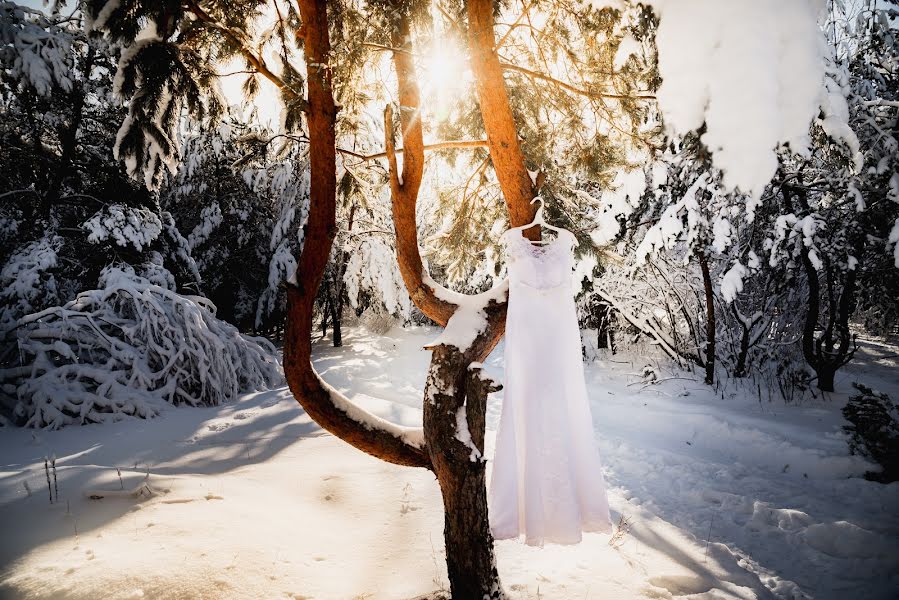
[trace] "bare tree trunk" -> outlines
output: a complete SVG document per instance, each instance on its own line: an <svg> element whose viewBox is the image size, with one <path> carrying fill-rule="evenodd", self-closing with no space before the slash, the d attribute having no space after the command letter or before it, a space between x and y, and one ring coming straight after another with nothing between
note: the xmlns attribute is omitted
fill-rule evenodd
<svg viewBox="0 0 899 600"><path fill-rule="evenodd" d="M597 331L597 347L601 349L610 349L614 355L615 349L614 330L612 324L613 312L611 306L605 303L598 303Z"/></svg>
<svg viewBox="0 0 899 600"><path fill-rule="evenodd" d="M809 297L802 336L802 348L804 357L808 364L816 372L818 388L823 391L834 392L835 373L851 359L855 351L849 327L849 320L854 309L855 303L857 268L846 272L839 300L835 301L835 293L833 289L832 273L828 273L828 283L829 319L827 327L820 338L815 338L821 306L821 286L818 272L810 258L810 249L804 246L801 252L801 259L807 280ZM809 208L803 188L789 188L785 187L783 191L787 208L792 209L792 195L794 194L803 210L808 212ZM839 333L840 345L834 349L834 342L831 338L835 328Z"/></svg>
<svg viewBox="0 0 899 600"><path fill-rule="evenodd" d="M738 378L745 377L747 373L746 362L748 354L750 339L752 331L752 327L746 325L740 317L735 301L732 305L732 310L740 325L741 329L740 349L739 350L733 375Z"/></svg>
<svg viewBox="0 0 899 600"><path fill-rule="evenodd" d="M702 273L705 295L706 312L705 383L710 385L714 383L715 363L716 324L715 319L714 295L707 257L703 251L697 251L698 260Z"/></svg>
<svg viewBox="0 0 899 600"><path fill-rule="evenodd" d="M345 248L342 248L339 255L337 270L337 277L335 283L335 294L332 317L333 325L333 347L342 347L342 317L343 313L344 283L348 254ZM352 233L354 222L356 207L355 201L350 208L347 231Z"/></svg>

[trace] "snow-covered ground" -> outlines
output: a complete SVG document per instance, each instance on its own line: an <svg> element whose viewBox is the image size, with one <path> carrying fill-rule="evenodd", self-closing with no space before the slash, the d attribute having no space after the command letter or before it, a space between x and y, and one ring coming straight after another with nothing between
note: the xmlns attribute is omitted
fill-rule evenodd
<svg viewBox="0 0 899 600"><path fill-rule="evenodd" d="M0 428L0 598L227 598L404 599L446 588L441 505L436 482L429 472L388 465L355 450L317 428L285 390L276 390L216 408L168 410L154 420L68 428L55 432ZM839 412L846 394L793 406L732 384L717 394L689 375L657 366L662 382L647 386L639 374L648 360L624 355L606 356L586 368L596 430L606 466L614 517L626 516L631 531L613 548L605 535L588 534L579 546L532 548L511 540L497 543L499 569L510 598L577 599L698 598L709 599L797 598L885 600L899 595L899 484L879 485L859 477L871 465L848 455ZM316 364L325 378L380 415L407 425L417 423L428 353L420 348L436 336L436 329L396 329L381 337L356 327L345 332L345 348L318 347ZM841 392L856 378L899 399L896 348L868 343L859 365L842 374ZM43 457L55 455L59 501L50 505ZM488 406L488 446L500 415L501 391ZM486 365L501 380L502 344Z"/></svg>

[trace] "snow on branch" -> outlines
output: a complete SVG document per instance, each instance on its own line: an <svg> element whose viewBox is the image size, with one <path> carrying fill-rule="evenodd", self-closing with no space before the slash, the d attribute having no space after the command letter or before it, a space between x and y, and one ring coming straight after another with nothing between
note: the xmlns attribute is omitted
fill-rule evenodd
<svg viewBox="0 0 899 600"><path fill-rule="evenodd" d="M723 172L723 184L750 196L750 210L757 202L778 167L777 147L786 143L794 153L807 154L810 146L809 127L822 104L833 103L824 86L825 74L824 53L827 47L816 19L822 3L815 0L739 0L724 2L717 0L652 0L651 4L661 16L656 39L662 83L656 93L667 129L677 136L706 127L701 139L711 151L714 165Z"/></svg>
<svg viewBox="0 0 899 600"><path fill-rule="evenodd" d="M423 429L419 427L409 427L395 424L359 407L343 394L324 380L316 371L315 376L322 389L326 392L335 408L346 415L350 419L359 424L369 431L377 431L386 433L418 449L424 449L425 443Z"/></svg>
<svg viewBox="0 0 899 600"><path fill-rule="evenodd" d="M88 232L88 241L94 244L111 239L120 247L132 246L136 251L140 252L147 247L162 233L163 225L159 217L149 209L131 207L118 204L112 204L102 209L82 224L82 228Z"/></svg>
<svg viewBox="0 0 899 600"><path fill-rule="evenodd" d="M39 95L48 97L55 88L67 93L73 89L74 77L72 73L73 59L72 44L77 34L64 30L57 22L38 11L10 2L0 2L0 63L8 75L31 86Z"/></svg>
<svg viewBox="0 0 899 600"><path fill-rule="evenodd" d="M107 268L101 277L101 289L85 291L64 306L55 306L22 318L16 328L5 335L17 338L20 354L20 366L0 370L4 393L14 393L18 399L14 416L26 426L57 428L67 425L114 421L126 416L153 417L166 405L217 405L252 390L270 388L283 380L275 348L266 340L241 335L235 327L214 317L215 307L205 299L182 296L135 274L131 268Z"/></svg>
<svg viewBox="0 0 899 600"><path fill-rule="evenodd" d="M430 287L437 298L457 307L438 338L428 344L425 348L432 348L439 345L453 346L463 353L467 350L480 334L486 330L488 323L486 309L491 302L501 303L506 300L509 286L508 279L503 280L488 291L474 295L468 295L455 292L436 283L425 270L422 279L424 284Z"/></svg>

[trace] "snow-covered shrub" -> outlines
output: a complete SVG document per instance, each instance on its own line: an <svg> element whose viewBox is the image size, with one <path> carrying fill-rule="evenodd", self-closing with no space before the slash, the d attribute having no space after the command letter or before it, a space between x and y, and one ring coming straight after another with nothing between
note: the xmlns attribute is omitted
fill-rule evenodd
<svg viewBox="0 0 899 600"><path fill-rule="evenodd" d="M364 312L359 319L360 323L369 331L375 335L381 336L385 335L388 331L399 323L398 319L390 314L375 308L370 308Z"/></svg>
<svg viewBox="0 0 899 600"><path fill-rule="evenodd" d="M868 479L887 483L899 480L899 410L886 394L876 392L864 385L857 383L852 384L859 392L851 397L842 411L844 416L851 423L842 429L850 436L849 445L851 453L861 455L872 460L882 467L882 472L869 472L864 476Z"/></svg>
<svg viewBox="0 0 899 600"><path fill-rule="evenodd" d="M235 327L215 317L215 307L205 298L182 296L135 274L131 267L104 269L100 289L81 292L74 301L23 317L14 332L19 350L19 365L0 370L3 395L18 397L13 420L26 426L58 428L66 425L119 420L126 415L150 417L158 413L164 402L176 405L218 405L248 391L267 388L280 383L282 376L275 348L266 340L242 335Z"/></svg>
<svg viewBox="0 0 899 600"><path fill-rule="evenodd" d="M57 266L57 253L63 241L59 236L48 234L42 238L27 244L9 258L0 271L0 335L13 327L18 316L38 310L48 305L58 302L56 279L51 270Z"/></svg>

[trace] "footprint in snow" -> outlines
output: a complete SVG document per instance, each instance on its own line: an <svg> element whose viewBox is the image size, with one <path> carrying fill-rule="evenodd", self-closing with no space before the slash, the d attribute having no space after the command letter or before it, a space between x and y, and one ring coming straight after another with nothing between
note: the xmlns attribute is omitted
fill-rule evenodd
<svg viewBox="0 0 899 600"><path fill-rule="evenodd" d="M712 590L714 585L704 578L696 575L672 575L668 576L662 576L649 579L650 585L667 590L671 594L675 596L687 596L699 594L704 594Z"/></svg>

